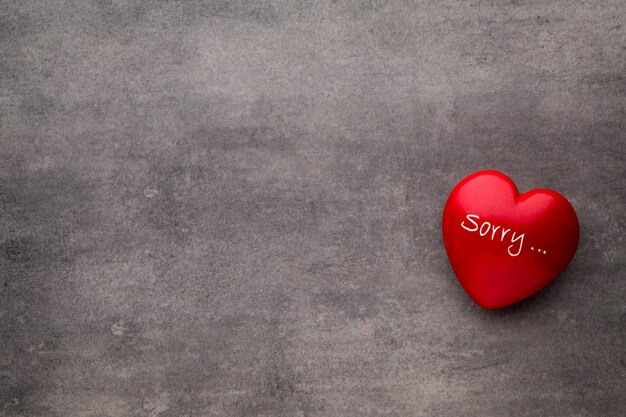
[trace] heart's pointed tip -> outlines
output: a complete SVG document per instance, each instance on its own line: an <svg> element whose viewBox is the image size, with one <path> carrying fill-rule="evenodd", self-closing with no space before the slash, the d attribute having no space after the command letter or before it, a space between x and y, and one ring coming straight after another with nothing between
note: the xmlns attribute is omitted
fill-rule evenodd
<svg viewBox="0 0 626 417"><path fill-rule="evenodd" d="M489 310L496 310L503 309L507 307L509 307L515 304L520 301L504 303L496 303L482 302L475 300L473 300L478 306L484 309Z"/></svg>

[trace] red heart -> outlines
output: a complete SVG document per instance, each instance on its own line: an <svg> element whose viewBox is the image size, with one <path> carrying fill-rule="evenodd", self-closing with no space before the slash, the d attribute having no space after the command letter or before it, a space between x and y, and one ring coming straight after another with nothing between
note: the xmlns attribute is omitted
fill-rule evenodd
<svg viewBox="0 0 626 417"><path fill-rule="evenodd" d="M484 308L499 308L513 304L535 293L555 279L570 262L576 251L579 238L579 223L572 205L560 194L552 190L536 189L520 195L512 179L497 171L482 171L473 174L462 180L452 191L444 208L442 225L444 242L451 265L464 289L475 302Z"/></svg>

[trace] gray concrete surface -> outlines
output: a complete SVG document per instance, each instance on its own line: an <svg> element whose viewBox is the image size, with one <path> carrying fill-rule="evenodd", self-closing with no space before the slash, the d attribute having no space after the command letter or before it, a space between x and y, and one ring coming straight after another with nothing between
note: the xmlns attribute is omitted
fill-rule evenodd
<svg viewBox="0 0 626 417"><path fill-rule="evenodd" d="M455 2L309 1L110 1L0 2L0 337L0 416L340 416L624 416L626 408L626 283L624 279L626 96L626 7L624 2L516 1ZM447 262L440 234L440 214L449 190L465 175L488 167L508 173L523 190L546 186L567 195L578 211L582 229L581 244L573 263L552 286L514 307L490 313L475 306L459 286Z"/></svg>

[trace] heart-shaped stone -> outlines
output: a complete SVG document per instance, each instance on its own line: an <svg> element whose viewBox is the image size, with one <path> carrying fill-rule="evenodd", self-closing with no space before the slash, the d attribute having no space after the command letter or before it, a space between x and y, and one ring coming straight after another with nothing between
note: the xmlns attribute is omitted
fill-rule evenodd
<svg viewBox="0 0 626 417"><path fill-rule="evenodd" d="M442 224L444 244L452 267L461 285L475 302L484 308L499 308L513 304L537 292L556 278L570 262L577 249L579 237L579 223L572 205L560 194L552 190L536 189L520 195L512 179L497 171L482 171L473 174L462 180L452 191L444 208Z"/></svg>

